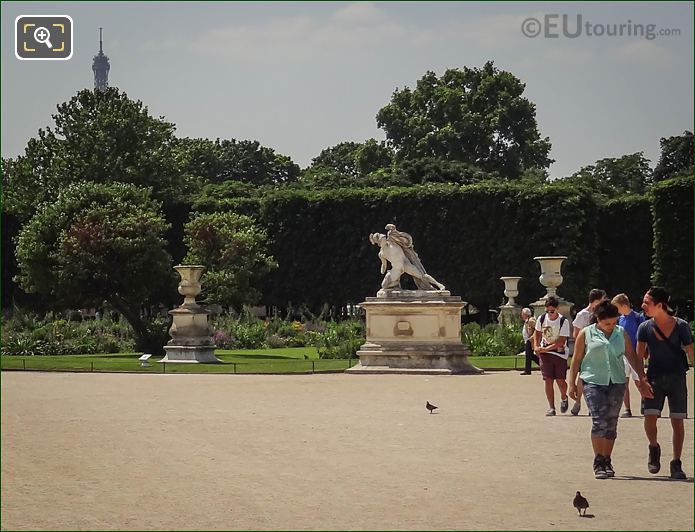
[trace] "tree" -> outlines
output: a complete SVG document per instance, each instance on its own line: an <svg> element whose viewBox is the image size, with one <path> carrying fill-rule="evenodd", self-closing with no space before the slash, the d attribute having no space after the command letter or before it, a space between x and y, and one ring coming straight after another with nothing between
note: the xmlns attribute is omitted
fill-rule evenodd
<svg viewBox="0 0 695 532"><path fill-rule="evenodd" d="M238 181L258 185L275 185L295 181L301 170L288 156L275 153L273 149L262 146L258 141L242 140L215 140L196 138L184 138L177 141L177 145L185 161L185 171L188 175L202 179L203 183L219 184L229 181Z"/></svg>
<svg viewBox="0 0 695 532"><path fill-rule="evenodd" d="M258 301L261 293L252 285L269 271L277 266L273 259L265 253L266 233L254 225L253 220L249 217L230 212L208 214L196 214L185 227L185 241L188 248L188 253L184 260L186 264L201 264L208 267L202 279L203 287L203 297L207 303L215 303L239 308L245 304L252 304Z"/></svg>
<svg viewBox="0 0 695 532"><path fill-rule="evenodd" d="M594 164L582 168L568 179L572 182L586 186L595 193L609 198L613 198L627 194L644 194L652 182L652 172L648 161L642 152L635 153L616 158L606 158L599 160Z"/></svg>
<svg viewBox="0 0 695 532"><path fill-rule="evenodd" d="M141 316L141 307L151 301L151 297L164 286L172 292L175 288L170 256L165 249L164 233L168 226L160 213L161 203L151 198L150 191L132 185L116 183L109 184L77 183L61 190L53 201L43 204L18 235L16 254L20 273L16 279L25 291L49 296L58 304L73 307L101 306L104 300L122 314L132 327L135 334L137 347L153 353L161 353L166 336L161 326L155 327Z"/></svg>
<svg viewBox="0 0 695 532"><path fill-rule="evenodd" d="M471 164L489 172L496 172L507 178L517 178L523 170L531 168L547 168L553 161L548 156L551 146L548 138L541 139L537 126L535 105L522 96L525 85L511 73L498 70L490 60L481 68L448 69L440 79L430 70L418 81L415 89L404 88L393 93L390 103L376 114L377 125L386 131L387 145L394 149L399 160L426 157L442 158Z"/></svg>
<svg viewBox="0 0 695 532"><path fill-rule="evenodd" d="M683 135L664 138L660 138L661 152L660 159L654 170L654 181L659 182L681 174L693 173L693 133L686 130Z"/></svg>
<svg viewBox="0 0 695 532"><path fill-rule="evenodd" d="M386 146L384 142L378 142L372 138L361 144L355 151L355 157L356 167L359 175L365 176L383 169L388 169L392 165L394 158L394 153L392 149Z"/></svg>
<svg viewBox="0 0 695 532"><path fill-rule="evenodd" d="M349 177L356 178L360 175L357 167L356 154L357 150L361 145L356 142L342 142L334 146L322 150L317 157L312 159L312 163L309 168L313 170L321 169Z"/></svg>
<svg viewBox="0 0 695 532"><path fill-rule="evenodd" d="M500 179L500 175L482 171L478 166L467 163L435 157L424 157L415 159L404 160L397 163L390 180L390 184L404 186L417 185L429 183L470 184L490 179Z"/></svg>
<svg viewBox="0 0 695 532"><path fill-rule="evenodd" d="M82 90L68 102L58 105L56 114L52 116L56 126L40 129L36 138L30 139L23 155L8 164L7 173L3 175L5 208L24 222L34 213L36 205L56 197L60 190L73 183L88 181L98 183L129 183L153 189L153 196L165 203L176 202L187 190L181 171L182 167L181 159L174 149L174 125L161 118L153 118L140 101L134 101L114 87L103 91Z"/></svg>
<svg viewBox="0 0 695 532"><path fill-rule="evenodd" d="M304 177L309 176L339 175L352 179L355 183L359 178L363 178L374 172L390 168L393 162L394 154L393 150L386 146L384 142L378 142L373 138L367 140L363 143L351 142L343 142L331 147L322 150L318 156L314 158Z"/></svg>

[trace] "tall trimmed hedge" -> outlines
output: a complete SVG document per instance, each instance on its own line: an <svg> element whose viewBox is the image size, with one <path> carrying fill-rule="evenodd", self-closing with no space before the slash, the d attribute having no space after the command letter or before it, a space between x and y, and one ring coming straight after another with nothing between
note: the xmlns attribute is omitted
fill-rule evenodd
<svg viewBox="0 0 695 532"><path fill-rule="evenodd" d="M651 270L650 258L653 253L653 240L651 206L650 198L646 196L631 196L610 201L599 206L597 229L599 236L598 262L599 266L599 277L595 287L605 289L610 297L619 293L626 293L634 306L639 306L643 295L650 284ZM585 305L587 293L577 302Z"/></svg>
<svg viewBox="0 0 695 532"><path fill-rule="evenodd" d="M519 302L529 303L545 293L538 281L540 269L533 257L540 255L568 255L563 267L564 282L559 291L562 296L573 301L584 301L586 287L595 284L598 274L596 221L598 208L588 193L576 191L564 184L552 184L531 188L517 184L487 183L467 186L429 185L407 188L313 191L280 191L252 201L241 199L237 210L254 216L269 236L269 251L280 267L269 275L262 289L264 303L283 307L289 303L306 303L315 309L326 303L337 305L359 302L378 291L382 277L379 272L378 248L368 242L370 232L384 232L386 223L395 223L399 229L413 234L415 247L427 271L454 292L481 309L498 306L503 300L503 284L499 277L507 275L521 275Z"/></svg>
<svg viewBox="0 0 695 532"><path fill-rule="evenodd" d="M694 238L693 221L693 174L670 179L657 184L653 187L651 192L654 240L653 277L655 284L667 287L675 301L692 309L693 293L693 242Z"/></svg>

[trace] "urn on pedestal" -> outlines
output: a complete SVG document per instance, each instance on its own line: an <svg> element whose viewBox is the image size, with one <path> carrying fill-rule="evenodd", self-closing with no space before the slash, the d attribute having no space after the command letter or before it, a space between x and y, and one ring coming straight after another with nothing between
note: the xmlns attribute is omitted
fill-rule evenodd
<svg viewBox="0 0 695 532"><path fill-rule="evenodd" d="M507 296L508 300L504 305L500 306L499 321L500 324L505 324L510 323L519 315L520 307L516 304L515 299L518 295L518 283L521 277L509 276L499 278L505 283L504 295Z"/></svg>
<svg viewBox="0 0 695 532"><path fill-rule="evenodd" d="M540 283L546 288L546 294L530 305L534 312L534 316L539 317L545 312L545 303L548 297L553 296L559 300L558 312L571 321L572 319L571 311L574 303L564 299L557 294L557 288L562 284L563 280L561 273L561 266L563 261L567 259L567 256L542 256L533 258L540 263L541 273L539 279ZM571 335L568 344L571 353L573 349L573 341Z"/></svg>
<svg viewBox="0 0 695 532"><path fill-rule="evenodd" d="M202 288L200 280L206 267L199 265L178 265L173 268L179 273L181 280L178 286L179 293L184 296L184 304L169 312L173 319L169 333L172 339L164 347L166 355L160 362L179 363L217 363L222 362L214 356L214 347L208 322L208 312L196 302L195 298L200 292Z"/></svg>

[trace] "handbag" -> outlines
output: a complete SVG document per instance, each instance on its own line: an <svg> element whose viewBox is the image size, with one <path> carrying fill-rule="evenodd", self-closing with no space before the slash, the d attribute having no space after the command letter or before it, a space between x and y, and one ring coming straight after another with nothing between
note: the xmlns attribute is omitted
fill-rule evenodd
<svg viewBox="0 0 695 532"><path fill-rule="evenodd" d="M689 368L689 364L686 353L682 348L678 347L670 341L670 338L666 336L656 324L656 322L653 322L653 326L655 330L659 333L666 343L676 355L680 357L680 359L683 364L686 371L687 372Z"/></svg>

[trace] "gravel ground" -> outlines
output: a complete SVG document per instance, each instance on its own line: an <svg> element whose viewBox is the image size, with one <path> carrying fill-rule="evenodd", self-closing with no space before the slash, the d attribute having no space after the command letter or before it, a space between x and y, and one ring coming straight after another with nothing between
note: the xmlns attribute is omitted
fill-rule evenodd
<svg viewBox="0 0 695 532"><path fill-rule="evenodd" d="M594 480L591 467L590 420L585 413L544 418L546 407L540 375L522 377L515 371L472 376L358 375L156 375L2 372L1 528L17 530L172 530L383 529L572 530L692 530L694 525L693 470L693 419L687 420L684 465L689 481L669 481L670 425L667 418L659 422L663 451L662 470L657 476L647 473L647 444L640 417L620 420L613 462L617 475L613 480ZM579 518L571 502L577 489L591 502L587 518ZM435 415L427 414L426 400L440 406ZM632 387L633 412L639 412L636 390ZM688 375L689 395L693 396L693 372Z"/></svg>

